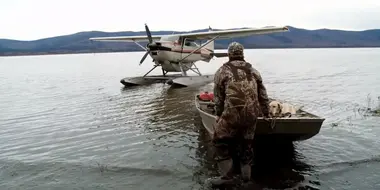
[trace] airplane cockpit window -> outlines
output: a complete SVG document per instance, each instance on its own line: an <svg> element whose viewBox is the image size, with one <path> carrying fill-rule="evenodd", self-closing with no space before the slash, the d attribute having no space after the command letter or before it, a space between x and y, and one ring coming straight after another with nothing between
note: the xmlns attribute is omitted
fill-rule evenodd
<svg viewBox="0 0 380 190"><path fill-rule="evenodd" d="M192 46L194 47L199 46L193 41L185 41L185 46Z"/></svg>

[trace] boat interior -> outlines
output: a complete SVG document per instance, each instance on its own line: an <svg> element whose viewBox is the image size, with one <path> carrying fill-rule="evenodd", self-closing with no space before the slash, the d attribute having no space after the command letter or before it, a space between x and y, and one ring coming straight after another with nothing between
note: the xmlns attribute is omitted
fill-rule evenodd
<svg viewBox="0 0 380 190"><path fill-rule="evenodd" d="M215 106L214 102L210 100L202 100L200 97L200 95L196 95L196 100L198 101L199 105L199 109L209 114L214 115L215 115L215 110L214 106ZM319 118L319 117L315 115L305 111L301 109L296 110L296 114L287 114L283 116L279 117L280 118ZM272 98L269 98L269 102L274 101L278 101L282 103L283 102Z"/></svg>

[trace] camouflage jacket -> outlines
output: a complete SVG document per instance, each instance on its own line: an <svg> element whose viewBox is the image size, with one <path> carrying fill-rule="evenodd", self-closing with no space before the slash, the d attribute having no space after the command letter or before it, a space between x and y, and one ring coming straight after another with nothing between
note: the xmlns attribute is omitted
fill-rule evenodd
<svg viewBox="0 0 380 190"><path fill-rule="evenodd" d="M223 64L216 72L214 78L214 98L216 114L219 117L230 113L234 114L238 114L238 110L237 107L245 107L245 115L250 114L256 117L269 114L269 101L266 90L259 72L248 63L243 60L234 60ZM246 113L247 110L251 113ZM237 83L233 81L238 81Z"/></svg>

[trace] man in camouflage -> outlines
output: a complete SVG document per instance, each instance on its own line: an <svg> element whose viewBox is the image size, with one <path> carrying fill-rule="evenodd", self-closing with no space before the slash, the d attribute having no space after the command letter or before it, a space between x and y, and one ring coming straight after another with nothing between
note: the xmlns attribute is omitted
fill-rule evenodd
<svg viewBox="0 0 380 190"><path fill-rule="evenodd" d="M220 185L228 183L234 183L232 154L237 153L240 163L241 175L244 182L249 182L251 175L251 165L253 158L253 150L252 145L256 128L257 118L259 116L269 117L269 101L265 87L264 87L260 73L244 60L243 46L235 41L229 45L228 50L229 61L221 66L217 71L214 77L214 99L217 118L217 123L214 127L214 132L213 143L216 150L216 159L222 176L211 181L212 185Z"/></svg>

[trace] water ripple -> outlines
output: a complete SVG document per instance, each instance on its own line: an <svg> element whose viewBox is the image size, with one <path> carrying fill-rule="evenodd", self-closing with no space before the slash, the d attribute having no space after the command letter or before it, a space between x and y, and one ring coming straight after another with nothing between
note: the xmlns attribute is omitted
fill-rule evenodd
<svg viewBox="0 0 380 190"><path fill-rule="evenodd" d="M212 90L212 84L197 88L171 89L166 85L161 84L123 89L118 81L123 77L141 69L124 63L126 58L135 56L136 60L140 59L140 53L92 55L38 56L13 59L5 58L0 66L0 90L7 93L0 93L0 147L2 151L0 158L1 189L68 189L152 189L202 189L205 178L216 175L209 137L202 126L194 108L193 95L201 90ZM257 148L257 155L254 178L260 187L279 188L292 187L300 189L377 189L378 157L380 141L377 137L380 132L378 125L380 118L363 116L360 110L371 104L377 104L376 97L380 96L377 70L379 70L379 50L368 51L360 50L332 50L326 51L320 50L251 50L255 54L247 53L247 59L256 60L254 65L261 71L270 96L301 106L306 110L326 118L320 134L310 140L292 145L280 145L265 141L265 148ZM214 68L208 72L214 72L219 65L215 64ZM109 65L109 57L116 62ZM368 101L367 94L371 94L372 101ZM28 85L15 85L21 82Z"/></svg>

